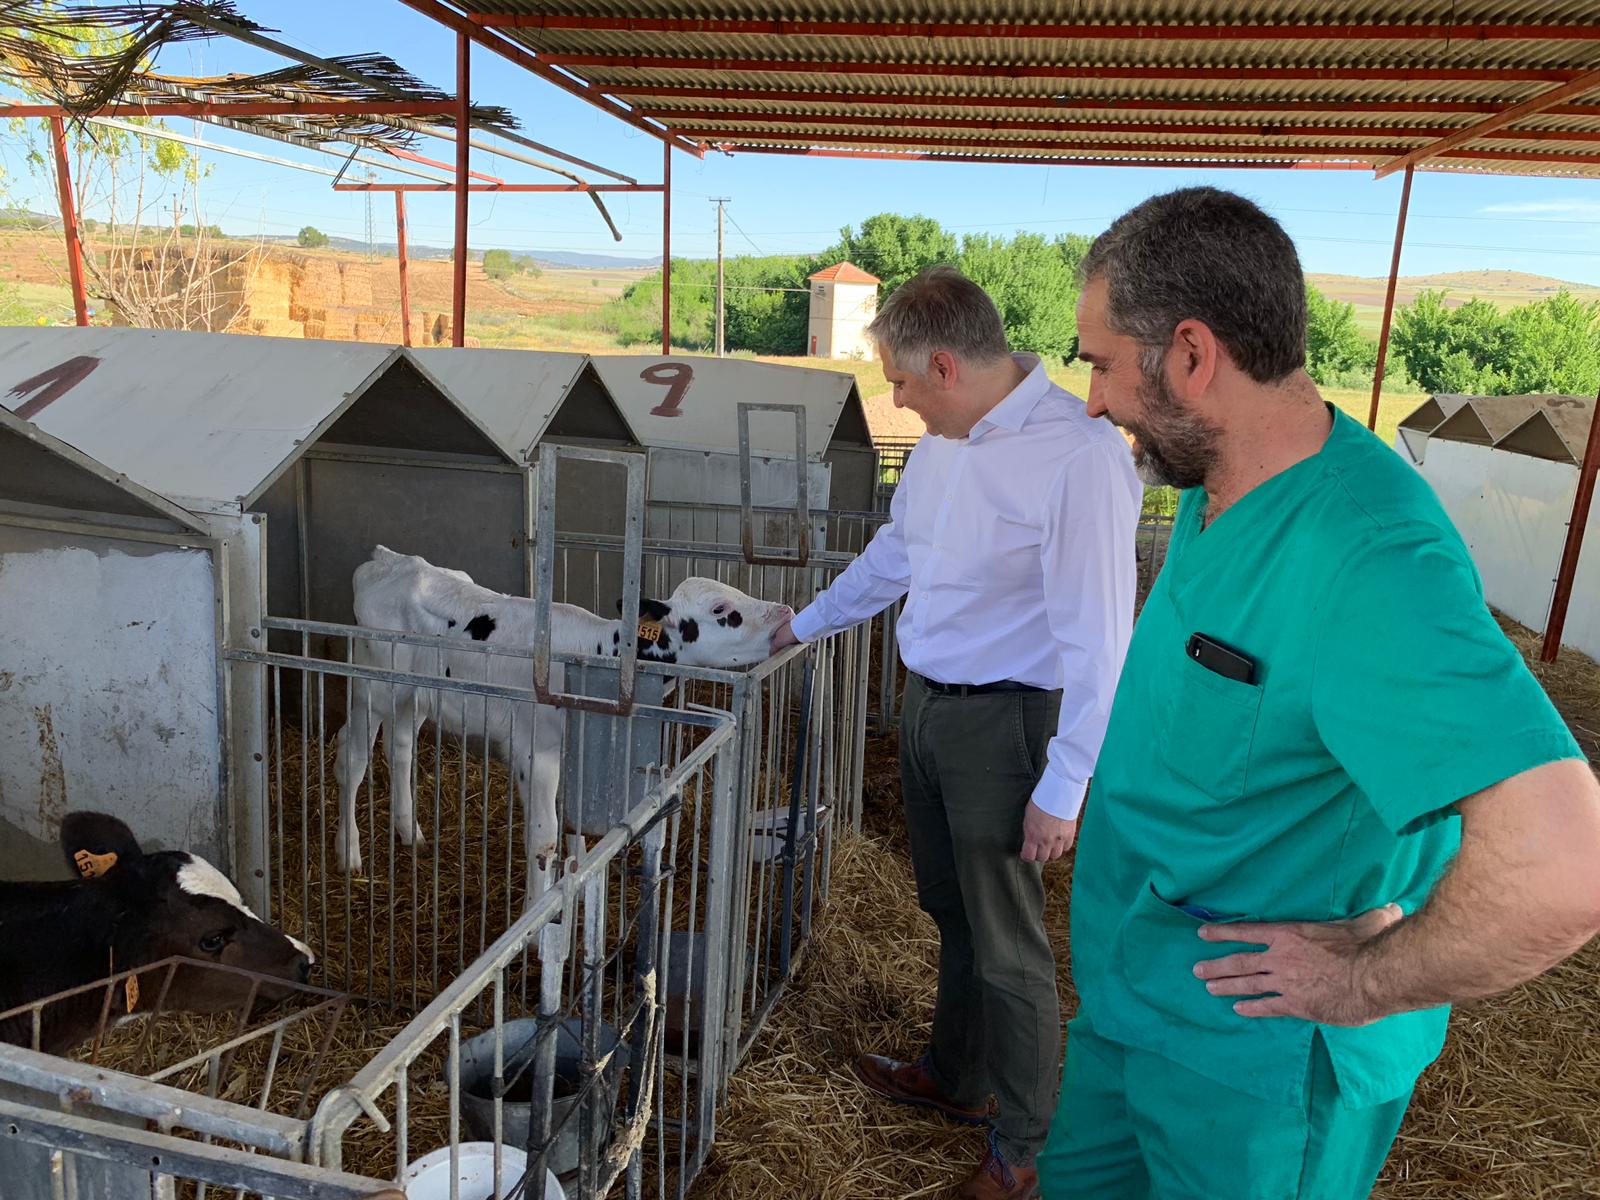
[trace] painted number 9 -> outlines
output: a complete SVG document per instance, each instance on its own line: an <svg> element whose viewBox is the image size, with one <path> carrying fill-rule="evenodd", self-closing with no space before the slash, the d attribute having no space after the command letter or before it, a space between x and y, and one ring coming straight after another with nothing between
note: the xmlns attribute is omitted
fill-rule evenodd
<svg viewBox="0 0 1600 1200"><path fill-rule="evenodd" d="M667 393L662 402L650 410L651 415L667 417L681 416L681 403L693 380L693 369L688 363L669 363L652 364L639 374L642 381L667 387Z"/></svg>

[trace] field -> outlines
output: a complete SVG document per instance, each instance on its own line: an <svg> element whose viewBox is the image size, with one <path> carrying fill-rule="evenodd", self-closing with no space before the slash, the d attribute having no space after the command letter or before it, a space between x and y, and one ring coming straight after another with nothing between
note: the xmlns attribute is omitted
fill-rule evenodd
<svg viewBox="0 0 1600 1200"><path fill-rule="evenodd" d="M652 347L625 343L602 327L601 309L629 285L649 273L640 269L547 269L538 277L516 276L500 281L490 280L475 261L468 266L467 335L485 346L599 353L648 352ZM15 284L18 290L10 313L0 297L0 323L71 322L71 306L59 233L0 232L0 285ZM1443 288L1456 303L1478 296L1505 307L1545 298L1564 286L1584 299L1600 299L1600 289L1568 284L1548 277L1508 271L1480 271L1401 278L1396 303L1410 303L1423 288ZM1312 275L1309 280L1328 295L1355 305L1357 322L1368 335L1377 335L1385 290L1385 280L1336 275ZM409 263L413 310L447 311L450 306L451 270L449 262L429 259ZM823 364L810 358L765 358L769 361L847 371L857 375L863 397L883 396L889 390L877 363L840 361ZM374 305L399 310L398 263L391 257L372 261ZM1421 395L1385 393L1379 412L1378 434L1391 443L1398 420L1421 401ZM1365 422L1371 394L1364 389L1324 389L1327 399ZM1085 395L1089 376L1084 367L1055 368L1051 375L1070 390ZM361 256L330 250L315 253L354 261Z"/></svg>

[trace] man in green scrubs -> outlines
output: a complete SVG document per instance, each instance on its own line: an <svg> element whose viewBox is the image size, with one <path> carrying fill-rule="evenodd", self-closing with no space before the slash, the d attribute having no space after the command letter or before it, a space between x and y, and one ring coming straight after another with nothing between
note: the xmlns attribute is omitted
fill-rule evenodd
<svg viewBox="0 0 1600 1200"><path fill-rule="evenodd" d="M1488 611L1470 556L1423 478L1360 425L1325 404L1304 370L1306 314L1303 274L1288 235L1255 205L1231 194L1201 187L1154 197L1119 219L1087 255L1079 314L1080 355L1093 365L1089 410L1126 428L1146 481L1184 488L1166 561L1135 628L1083 820L1072 899L1071 948L1080 1008L1070 1024L1062 1096L1039 1168L1045 1198L1353 1198L1367 1195L1391 1145L1418 1075L1441 1051L1450 1003L1507 989L1556 964L1600 930L1600 788L1566 727Z"/></svg>

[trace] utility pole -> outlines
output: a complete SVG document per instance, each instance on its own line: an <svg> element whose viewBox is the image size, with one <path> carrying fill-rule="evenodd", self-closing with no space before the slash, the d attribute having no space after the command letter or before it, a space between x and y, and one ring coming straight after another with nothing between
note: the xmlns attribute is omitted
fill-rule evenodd
<svg viewBox="0 0 1600 1200"><path fill-rule="evenodd" d="M725 332L723 226L724 206L729 197L712 198L717 207L717 271L715 327L715 353L718 358L725 357Z"/></svg>

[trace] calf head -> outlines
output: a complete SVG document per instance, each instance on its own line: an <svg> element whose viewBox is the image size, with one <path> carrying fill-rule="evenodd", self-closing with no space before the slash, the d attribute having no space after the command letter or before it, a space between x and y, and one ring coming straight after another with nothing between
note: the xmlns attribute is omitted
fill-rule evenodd
<svg viewBox="0 0 1600 1200"><path fill-rule="evenodd" d="M730 668L762 662L769 656L771 634L795 613L786 605L757 599L730 585L702 577L691 577L680 583L666 602L650 600L641 602L639 656L691 666Z"/></svg>
<svg viewBox="0 0 1600 1200"><path fill-rule="evenodd" d="M315 959L308 947L260 920L244 903L236 887L207 860L180 850L145 854L127 826L114 817L93 813L73 813L62 821L61 843L69 865L93 887L107 889L107 911L116 913L111 965L119 972L173 956L215 963L293 982L305 982ZM236 1010L247 1001L252 981L229 972L182 968L174 974L165 1007L203 1013ZM256 994L267 1002L283 999L292 989L262 982Z"/></svg>

